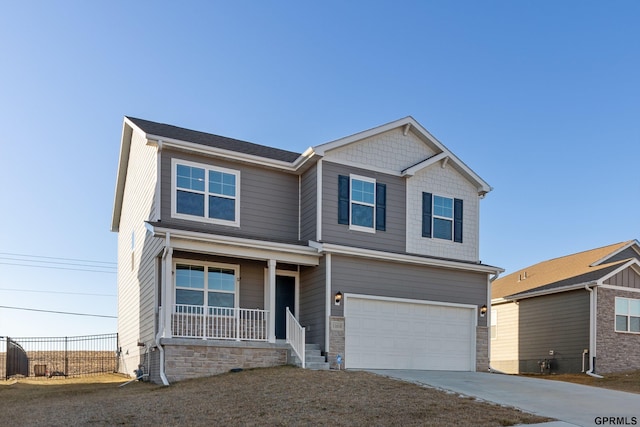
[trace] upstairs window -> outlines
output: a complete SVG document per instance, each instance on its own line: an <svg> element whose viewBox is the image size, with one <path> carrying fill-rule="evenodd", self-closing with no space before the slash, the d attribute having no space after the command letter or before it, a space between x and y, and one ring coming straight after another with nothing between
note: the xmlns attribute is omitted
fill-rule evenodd
<svg viewBox="0 0 640 427"><path fill-rule="evenodd" d="M350 229L369 232L382 231L386 229L386 184L377 183L375 179L356 175L344 176L340 174L338 191L339 195L338 220L339 224L348 224Z"/></svg>
<svg viewBox="0 0 640 427"><path fill-rule="evenodd" d="M457 199L431 194L433 193L422 192L422 237L435 238L463 243L463 200Z"/></svg>
<svg viewBox="0 0 640 427"><path fill-rule="evenodd" d="M239 171L181 161L174 159L173 200L173 216L180 218L191 219L197 218L216 223L235 226L239 225L239 200L238 195Z"/></svg>
<svg viewBox="0 0 640 427"><path fill-rule="evenodd" d="M632 299L619 297L615 297L615 332L627 332L640 333L640 299Z"/></svg>

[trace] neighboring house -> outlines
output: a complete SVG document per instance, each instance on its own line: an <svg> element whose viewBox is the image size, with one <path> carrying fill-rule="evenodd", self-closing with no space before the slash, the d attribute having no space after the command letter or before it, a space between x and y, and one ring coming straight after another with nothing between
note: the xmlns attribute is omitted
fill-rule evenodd
<svg viewBox="0 0 640 427"><path fill-rule="evenodd" d="M520 270L494 281L492 287L491 340L491 365L493 369L509 373L554 373L606 373L640 369L640 247L637 239L542 262Z"/></svg>
<svg viewBox="0 0 640 427"><path fill-rule="evenodd" d="M130 374L140 363L155 383L226 372L230 369L271 366L291 363L287 356L293 347L299 364L309 363L304 342L316 349L321 361L339 368L404 368L460 370L488 370L488 315L490 280L503 270L479 262L479 202L492 188L411 117L296 153L145 120L124 117L112 226L118 234L118 309L121 370Z"/></svg>

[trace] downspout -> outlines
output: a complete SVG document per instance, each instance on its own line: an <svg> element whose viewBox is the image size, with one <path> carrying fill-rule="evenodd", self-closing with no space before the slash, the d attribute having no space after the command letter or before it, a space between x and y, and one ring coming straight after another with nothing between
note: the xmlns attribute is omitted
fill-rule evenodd
<svg viewBox="0 0 640 427"><path fill-rule="evenodd" d="M166 267L165 269L165 274L161 274L162 281L161 286L162 284L162 305L160 309L158 317L160 321L157 335L156 336L156 342L159 352L159 373L162 383L166 386L170 385L165 373L165 358L164 349L159 341L164 334L165 330L165 319L166 293L167 280ZM170 246L170 233L166 232L166 242L162 257L163 262L162 265L165 264L167 255L173 252L173 250Z"/></svg>
<svg viewBox="0 0 640 427"><path fill-rule="evenodd" d="M589 333L589 369L586 374L596 378L603 378L602 376L598 375L593 372L594 368L593 363L595 356L595 339L596 327L595 304L595 294L588 284L584 287L590 294L590 310Z"/></svg>

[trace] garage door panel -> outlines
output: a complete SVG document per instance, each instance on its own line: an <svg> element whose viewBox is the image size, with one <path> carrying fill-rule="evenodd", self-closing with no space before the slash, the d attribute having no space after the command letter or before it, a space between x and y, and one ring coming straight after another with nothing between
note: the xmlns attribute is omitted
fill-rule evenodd
<svg viewBox="0 0 640 427"><path fill-rule="evenodd" d="M347 368L472 370L472 361L476 359L472 353L472 342L475 338L473 327L473 316L474 312L471 308L446 306L430 304L349 297L345 302L345 362Z"/></svg>

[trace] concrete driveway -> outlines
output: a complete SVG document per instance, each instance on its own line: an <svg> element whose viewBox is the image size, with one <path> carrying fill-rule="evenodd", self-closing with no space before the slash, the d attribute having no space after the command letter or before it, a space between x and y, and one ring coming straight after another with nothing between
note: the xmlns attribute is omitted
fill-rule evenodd
<svg viewBox="0 0 640 427"><path fill-rule="evenodd" d="M515 407L527 412L560 420L568 424L556 423L552 425L602 426L621 425L640 425L640 395L557 381L507 375L473 372L396 370L370 370L370 372L385 376L449 391L508 406Z"/></svg>

